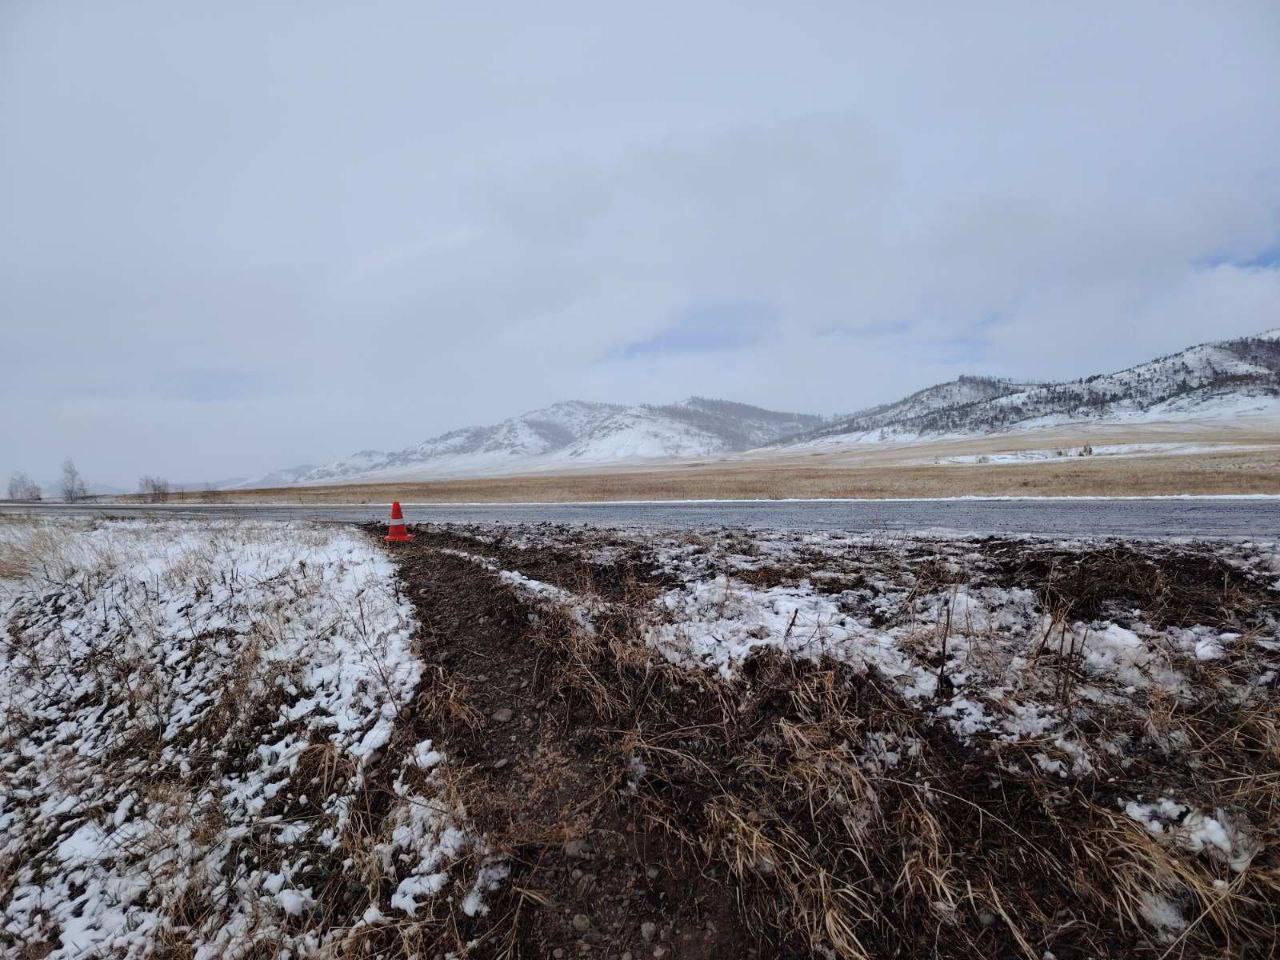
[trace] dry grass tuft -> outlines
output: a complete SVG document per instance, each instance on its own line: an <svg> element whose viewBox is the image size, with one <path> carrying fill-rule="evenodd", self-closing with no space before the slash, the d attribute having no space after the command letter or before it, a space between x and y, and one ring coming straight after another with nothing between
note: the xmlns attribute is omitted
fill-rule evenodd
<svg viewBox="0 0 1280 960"><path fill-rule="evenodd" d="M57 561L61 554L62 547L58 530L54 525L33 522L25 518L0 516L0 580L14 580L31 574Z"/></svg>

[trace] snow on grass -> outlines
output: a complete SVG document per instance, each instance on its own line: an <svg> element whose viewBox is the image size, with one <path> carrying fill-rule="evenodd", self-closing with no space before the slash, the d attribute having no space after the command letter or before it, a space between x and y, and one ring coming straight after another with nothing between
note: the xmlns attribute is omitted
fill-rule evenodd
<svg viewBox="0 0 1280 960"><path fill-rule="evenodd" d="M823 745L820 763L785 739L769 739L756 763L773 772L791 762L796 785L822 783L805 801L826 803L849 782L868 784L851 823L873 822L879 794L905 790L928 808L995 809L992 821L1060 837L1072 854L1106 870L1099 881L1078 879L1078 889L1152 943L1202 942L1211 911L1266 941L1274 924L1263 906L1275 901L1280 829L1274 806L1275 686L1280 670L1280 553L1271 542L1132 542L1084 539L888 537L788 531L594 531L542 525L449 528L436 550L475 563L535 607L557 607L556 631L584 627L577 652L608 646L614 664L651 671L656 656L679 668L713 675L697 680L727 697L796 698ZM642 793L649 768L633 755L626 789ZM946 836L964 849L1003 850L998 840ZM834 780L806 780L838 759L841 772ZM1038 855L1053 864L1064 851L1045 847ZM814 662L798 669L786 659Z"/></svg>
<svg viewBox="0 0 1280 960"><path fill-rule="evenodd" d="M183 521L5 525L0 532L6 555L24 558L0 584L0 937L51 957L148 955L166 942L190 943L199 957L238 956L266 943L280 955L308 955L343 936L342 911L351 914L352 928L418 912L424 901L448 891L452 864L467 855L483 859L483 846L441 786L442 756L406 741L405 720L423 669L411 648L417 626L411 605L399 595L393 564L370 541L351 529L294 524ZM381 820L369 816L371 789L392 780L395 800ZM488 864L474 888L459 888L474 913L501 866Z"/></svg>
<svg viewBox="0 0 1280 960"><path fill-rule="evenodd" d="M902 683L913 695L932 695L936 679L932 673L914 665L888 635L849 616L830 598L815 592L811 586L754 588L723 575L707 580L695 581L664 593L658 602L663 616L651 640L672 661L694 662L728 677L755 650L770 647L810 659L825 655L872 667Z"/></svg>
<svg viewBox="0 0 1280 960"><path fill-rule="evenodd" d="M668 659L734 676L752 652L770 647L803 658L830 657L856 666L880 683L889 683L926 723L942 723L964 744L996 754L1001 764L1028 764L1054 780L1130 781L1130 786L1167 779L1185 802L1166 796L1152 803L1121 791L1117 803L1161 843L1242 875L1265 848L1261 832L1241 807L1248 790L1205 783L1194 774L1225 763L1213 754L1228 738L1269 736L1280 657L1280 595L1263 604L1244 633L1212 623L1161 623L1169 611L1112 604L1083 618L1049 604L1043 583L1033 589L1009 583L1009 573L971 542L816 535L717 535L656 545L659 567L682 582L660 594L650 640ZM1255 589L1264 591L1280 557L1275 544L1226 544L1198 550L1254 579ZM1177 906L1156 890L1148 890L1137 913L1157 935L1170 940L1188 925ZM1055 544L1067 572L1084 564L1096 544ZM1229 586L1220 581L1205 588L1231 604ZM863 768L884 769L870 742ZM1047 546L1027 541L1013 549L1024 557ZM1166 601L1175 603L1192 584L1170 588Z"/></svg>
<svg viewBox="0 0 1280 960"><path fill-rule="evenodd" d="M1244 642L1240 634L1203 625L1154 627L1140 611L1127 611L1124 625L1109 619L1073 619L1046 608L1038 591L1000 581L965 539L926 541L831 534L797 535L754 533L750 537L714 536L657 544L658 565L682 582L658 596L650 640L667 658L733 676L753 651L771 647L804 658L830 657L871 670L894 685L905 701L943 720L962 738L995 737L1009 743L1043 743L1068 763L1050 767L1085 771L1108 744L1078 740L1073 732L1085 715L1104 709L1142 709L1152 694L1192 702L1200 695L1191 677L1217 660L1233 667L1211 675L1240 700L1262 699L1274 658L1254 657L1276 638L1274 619L1269 630ZM1276 545L1228 545L1221 549L1235 566L1265 574L1277 561ZM1066 690L1056 665L1070 662L1074 680ZM1086 551L1086 545L1063 543L1063 547Z"/></svg>
<svg viewBox="0 0 1280 960"><path fill-rule="evenodd" d="M1127 457L1157 455L1191 455L1209 453L1239 453L1265 449L1255 444L1223 442L1219 443L1197 443L1168 441L1160 442L1111 444L1091 444L1089 448L1065 446L1049 448L1010 450L996 452L920 458L914 462L927 463L958 464L1059 463L1074 457L1086 456L1103 458L1108 457Z"/></svg>
<svg viewBox="0 0 1280 960"><path fill-rule="evenodd" d="M1153 836L1170 838L1173 842L1194 853L1201 853L1225 863L1237 874L1247 869L1260 848L1259 843L1248 824L1242 823L1228 811L1217 809L1212 816L1192 809L1166 797L1154 803L1128 802L1124 807L1126 815L1146 828Z"/></svg>
<svg viewBox="0 0 1280 960"><path fill-rule="evenodd" d="M666 660L733 678L752 654L769 648L812 661L826 656L853 665L887 683L924 715L942 721L961 740L1036 747L1031 759L1044 771L1062 776L1086 774L1122 749L1116 742L1083 735L1091 720L1113 713L1142 716L1154 696L1188 706L1219 695L1238 705L1263 702L1280 666L1280 625L1273 611L1265 629L1248 635L1203 624L1153 626L1144 611L1115 609L1110 617L1083 619L1048 608L1039 590L1009 583L969 537L948 539L763 531L674 535L612 531L613 542L592 548L588 559L608 565L625 552L628 539L652 555L656 569L678 584L657 592L648 611L648 641ZM588 627L607 603L529 578L475 554L447 548L495 573L529 598L559 605ZM1226 543L1215 548L1211 558L1251 576L1266 578L1280 568L1280 551L1274 543ZM1030 552L1051 547L1085 556L1099 544L1091 541L1038 541L1026 538L1005 542ZM545 545L547 533L539 527L503 529L502 542L519 550ZM477 529L475 540L484 545L493 538Z"/></svg>
<svg viewBox="0 0 1280 960"><path fill-rule="evenodd" d="M1255 883L1270 896L1276 834L1273 808L1250 792L1249 764L1269 769L1251 744L1274 743L1274 688L1280 672L1280 554L1275 543L1147 544L1140 549L1112 541L898 537L764 531L684 533L610 531L570 538L584 563L606 566L630 560L651 571L647 592L637 588L625 603L647 596L641 638L667 661L735 682L754 654L771 651L806 660L832 659L851 666L917 718L917 733L869 729L855 748L863 775L906 777L931 728L943 728L967 755L991 762L992 779L1015 771L1051 792L1080 788L1093 796L1095 822L1109 824L1118 809L1151 848L1145 850L1121 829L1088 833L1150 865L1127 894L1130 914L1159 940L1172 942L1193 924L1183 909ZM568 607L580 620L605 613L610 601L530 580L517 569L521 550L566 549L555 528L525 527L502 531L503 563L466 553L534 601ZM498 545L482 528L474 528L478 550ZM1177 855L1197 863L1168 872Z"/></svg>

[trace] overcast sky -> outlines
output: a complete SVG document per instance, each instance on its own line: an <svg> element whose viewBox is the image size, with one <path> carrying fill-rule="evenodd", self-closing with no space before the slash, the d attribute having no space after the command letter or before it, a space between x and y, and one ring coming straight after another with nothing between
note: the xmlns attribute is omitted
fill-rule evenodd
<svg viewBox="0 0 1280 960"><path fill-rule="evenodd" d="M1121 367L1191 343L1280 326L1280 5L1276 2L931 3L505 2L217 3L0 0L0 463L48 479L71 454L89 480L130 485L145 471L184 481L221 478L414 443L447 428L495 420L558 400L671 401L694 393L813 412L844 412L967 372L1060 379Z"/></svg>

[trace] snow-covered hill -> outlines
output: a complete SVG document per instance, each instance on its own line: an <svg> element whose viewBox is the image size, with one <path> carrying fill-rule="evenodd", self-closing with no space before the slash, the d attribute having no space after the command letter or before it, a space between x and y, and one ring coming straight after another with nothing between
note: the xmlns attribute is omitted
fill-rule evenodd
<svg viewBox="0 0 1280 960"><path fill-rule="evenodd" d="M695 397L680 403L662 406L564 402L492 425L455 430L427 440L416 446L393 452L366 450L325 466L286 469L238 485L256 487L412 479L550 469L631 461L696 458L756 448L822 425L822 417L771 411L747 405Z"/></svg>
<svg viewBox="0 0 1280 960"><path fill-rule="evenodd" d="M926 417L944 410L985 402L1037 388L1039 384L971 376L961 376L956 380L926 388L897 401L866 409L839 419L837 426L852 422L867 425L868 430Z"/></svg>
<svg viewBox="0 0 1280 960"><path fill-rule="evenodd" d="M805 414L781 413L747 405L695 397L674 405L624 405L584 402L564 402L491 425L454 430L399 451L364 450L329 465L293 467L236 484L240 488L410 480L556 470L630 462L693 459L765 447L830 446L983 435L1077 422L1129 422L1227 418L1250 412L1280 413L1280 328L1252 337L1201 345L1121 371L1065 383L1036 383L967 376L913 393L906 398L834 419Z"/></svg>
<svg viewBox="0 0 1280 960"><path fill-rule="evenodd" d="M1129 422L1224 418L1246 413L1280 412L1280 328L1252 337L1201 345L1121 371L1064 383L1023 384L968 376L918 392L901 401L843 417L803 435L782 441L785 445L840 445L853 443L906 442L933 437L980 435L1076 422Z"/></svg>

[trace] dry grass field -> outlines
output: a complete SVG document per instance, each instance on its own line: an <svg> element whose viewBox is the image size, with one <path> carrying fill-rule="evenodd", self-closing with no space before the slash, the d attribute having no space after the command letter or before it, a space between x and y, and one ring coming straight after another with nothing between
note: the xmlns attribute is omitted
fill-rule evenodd
<svg viewBox="0 0 1280 960"><path fill-rule="evenodd" d="M1111 496L1280 494L1280 424L1264 423L1245 427L1182 425L1105 426L1037 431L1011 436L903 445L874 445L800 454L756 453L723 459L533 474L280 489L251 489L213 494L227 501L277 501L298 503L463 502L533 502L690 499L915 498L963 496ZM190 492L181 498L205 501L210 495ZM1096 451L1091 457L1078 454L1087 444Z"/></svg>

